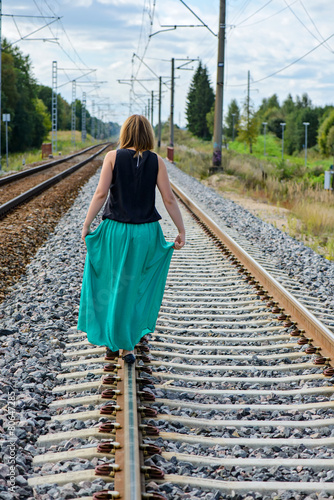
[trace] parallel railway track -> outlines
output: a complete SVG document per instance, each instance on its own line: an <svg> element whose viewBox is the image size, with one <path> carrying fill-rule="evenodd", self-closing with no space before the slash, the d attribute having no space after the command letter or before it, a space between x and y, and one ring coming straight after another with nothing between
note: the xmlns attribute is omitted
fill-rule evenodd
<svg viewBox="0 0 334 500"><path fill-rule="evenodd" d="M28 169L6 176L0 178L0 198L1 202L0 209L0 218L4 217L6 213L35 196L39 195L44 191L49 188L91 161L105 150L111 144L107 143L106 145L94 145L69 156ZM81 156L85 156L93 149L98 149L98 151L81 161L73 164L72 159ZM15 192L20 194L12 196L10 190L15 185ZM52 174L52 171L56 166L59 171L57 174ZM41 183L39 179L41 175L44 179ZM71 166L65 165L69 162L72 162ZM19 182L22 187L16 186ZM27 183L29 183L29 187L27 190ZM50 172L46 173L47 169Z"/></svg>
<svg viewBox="0 0 334 500"><path fill-rule="evenodd" d="M323 324L235 243L209 220L175 185L175 190L196 215L184 214L188 231L188 240L185 249L174 254L156 330L150 337L137 346L137 365L126 366L120 358L110 359L106 365L104 348L90 345L83 334L73 333L66 347L64 362L54 392L57 397L50 407L54 412L48 433L40 437L41 454L34 457L35 475L28 480L37 493L39 485L77 483L102 478L106 484L103 491L95 493L94 499L123 498L127 500L149 499L206 498L206 491L212 492L211 498L246 498L247 494L257 492L259 498L292 494L283 498L305 498L308 494L321 493L334 499L334 483L332 450L334 439L333 369L330 365L333 355L334 337L330 327ZM59 474L48 475L49 463L59 463ZM174 231L168 223L164 223L165 233L172 238ZM72 472L61 472L62 464L71 464ZM327 316L319 307L320 315Z"/></svg>

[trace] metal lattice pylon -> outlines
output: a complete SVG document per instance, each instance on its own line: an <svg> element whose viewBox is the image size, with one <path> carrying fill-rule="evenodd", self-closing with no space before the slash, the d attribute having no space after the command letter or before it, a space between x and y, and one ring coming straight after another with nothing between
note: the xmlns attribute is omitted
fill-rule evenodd
<svg viewBox="0 0 334 500"><path fill-rule="evenodd" d="M99 141L101 138L101 113L100 106L98 106L98 120L97 133L97 137Z"/></svg>
<svg viewBox="0 0 334 500"><path fill-rule="evenodd" d="M94 141L95 137L95 115L95 102L93 99L92 104L92 109L91 126L91 135Z"/></svg>
<svg viewBox="0 0 334 500"><path fill-rule="evenodd" d="M82 142L85 142L86 138L86 92L83 92L82 97L82 132L81 134L82 138Z"/></svg>
<svg viewBox="0 0 334 500"><path fill-rule="evenodd" d="M52 64L52 152L53 154L57 153L57 61L53 61Z"/></svg>
<svg viewBox="0 0 334 500"><path fill-rule="evenodd" d="M71 116L71 141L73 145L75 145L75 141L76 121L76 80L72 80L72 97Z"/></svg>

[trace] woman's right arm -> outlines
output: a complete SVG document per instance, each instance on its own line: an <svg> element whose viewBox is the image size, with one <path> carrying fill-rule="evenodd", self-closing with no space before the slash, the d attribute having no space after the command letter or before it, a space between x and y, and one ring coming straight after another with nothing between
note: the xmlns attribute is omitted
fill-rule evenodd
<svg viewBox="0 0 334 500"><path fill-rule="evenodd" d="M162 197L165 206L171 218L176 226L178 230L178 234L174 242L174 249L180 249L184 246L185 242L185 229L181 213L174 195L171 188L166 167L166 166L162 158L158 154L158 160L159 168L157 180L157 185Z"/></svg>

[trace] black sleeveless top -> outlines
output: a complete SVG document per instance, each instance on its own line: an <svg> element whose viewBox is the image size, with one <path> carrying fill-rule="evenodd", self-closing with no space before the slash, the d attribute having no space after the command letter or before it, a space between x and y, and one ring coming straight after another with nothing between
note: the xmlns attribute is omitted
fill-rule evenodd
<svg viewBox="0 0 334 500"><path fill-rule="evenodd" d="M119 149L116 153L116 158L113 173L109 196L105 206L102 218L103 220L107 218L121 222L135 224L147 223L158 221L161 217L155 207L155 193L158 171L158 156L150 151L144 151L140 157L134 157L136 151L128 149Z"/></svg>

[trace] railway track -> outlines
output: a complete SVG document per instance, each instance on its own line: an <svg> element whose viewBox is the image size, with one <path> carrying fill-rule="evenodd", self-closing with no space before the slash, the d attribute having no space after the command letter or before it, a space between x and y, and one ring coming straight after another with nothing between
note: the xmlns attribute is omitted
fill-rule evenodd
<svg viewBox="0 0 334 500"><path fill-rule="evenodd" d="M28 169L6 176L0 178L0 218L4 216L9 211L32 198L40 194L53 185L59 182L63 179L91 161L105 150L111 144L107 143L106 145L94 145L69 156ZM72 159L82 155L84 159L76 163ZM87 153L96 148L97 152L87 156Z"/></svg>
<svg viewBox="0 0 334 500"><path fill-rule="evenodd" d="M105 348L90 345L83 334L72 333L66 346L64 362L54 392L56 399L49 405L53 415L49 423L49 432L39 438L41 453L34 457L35 475L28 481L38 496L45 485L79 484L76 498L95 499L123 498L127 500L195 498L304 498L313 494L334 499L334 480L332 450L334 439L333 369L330 365L334 347L333 332L309 311L234 241L213 223L174 185L176 191L194 213L183 210L189 239L183 251L174 253L156 331L137 346L137 365L125 365L120 358L105 360ZM97 488L101 489L100 478L106 485L92 497L80 496L86 481L97 481ZM163 223L166 236L173 237L174 231L168 222ZM51 464L59 464L57 474L48 474ZM64 466L72 471L62 472Z"/></svg>

